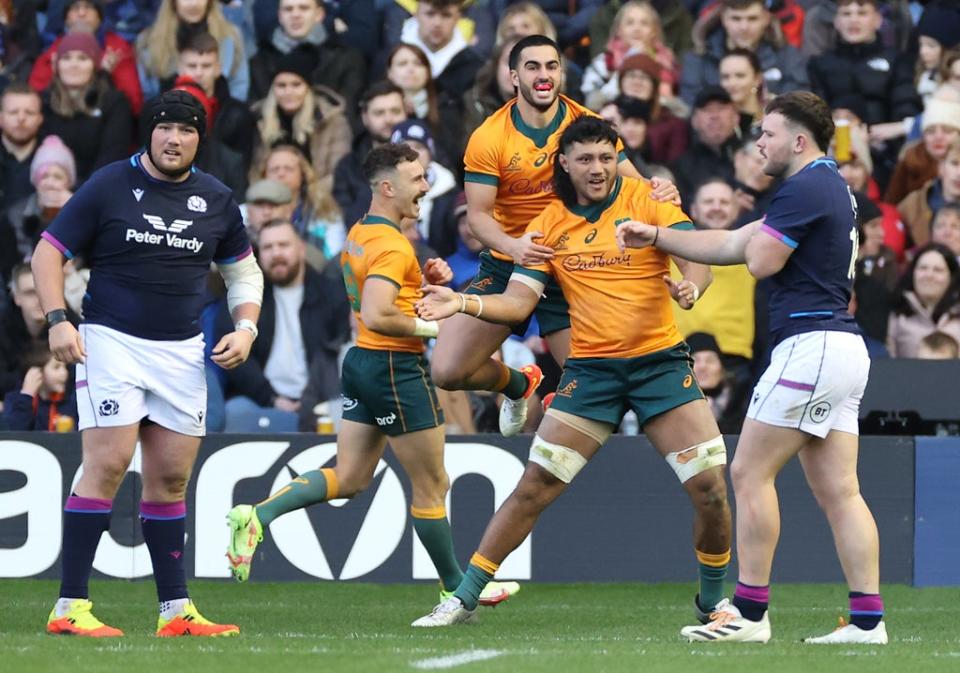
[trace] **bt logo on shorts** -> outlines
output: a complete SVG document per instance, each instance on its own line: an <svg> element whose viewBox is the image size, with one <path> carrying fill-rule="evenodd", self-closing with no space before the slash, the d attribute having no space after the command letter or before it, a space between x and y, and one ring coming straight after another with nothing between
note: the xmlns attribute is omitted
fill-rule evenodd
<svg viewBox="0 0 960 673"><path fill-rule="evenodd" d="M396 419L396 413L391 412L389 416L381 417L376 417L375 419L378 425L379 426L383 426L392 425Z"/></svg>
<svg viewBox="0 0 960 673"><path fill-rule="evenodd" d="M119 404L116 400L110 399L105 399L99 404L98 413L101 416L111 416L117 414L119 410Z"/></svg>
<svg viewBox="0 0 960 673"><path fill-rule="evenodd" d="M831 410L831 405L826 402L820 402L811 408L810 413L810 418L813 423L821 423L827 419Z"/></svg>

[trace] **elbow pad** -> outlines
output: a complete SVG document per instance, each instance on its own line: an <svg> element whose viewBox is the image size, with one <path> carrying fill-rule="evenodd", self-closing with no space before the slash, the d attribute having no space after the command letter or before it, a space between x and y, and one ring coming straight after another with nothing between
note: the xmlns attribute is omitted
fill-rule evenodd
<svg viewBox="0 0 960 673"><path fill-rule="evenodd" d="M245 303L253 303L259 306L262 305L262 300L264 284L262 272L257 263L255 256L251 254L234 263L218 265L219 270L227 288L227 297L228 307L231 313L238 306Z"/></svg>

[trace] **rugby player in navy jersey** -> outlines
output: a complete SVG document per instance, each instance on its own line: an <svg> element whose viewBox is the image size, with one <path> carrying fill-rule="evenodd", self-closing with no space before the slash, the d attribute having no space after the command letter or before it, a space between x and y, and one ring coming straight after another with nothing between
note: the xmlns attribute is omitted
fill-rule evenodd
<svg viewBox="0 0 960 673"><path fill-rule="evenodd" d="M733 601L722 601L707 624L685 627L680 634L691 641L765 642L772 636L767 611L771 569L780 526L775 477L792 456L798 455L809 485L828 520L849 589L850 622L827 635L804 640L812 644L888 643L879 588L879 544L876 523L861 495L856 471L858 451L858 411L871 366L864 342L848 309L858 247L855 202L834 161L824 156L834 132L830 109L823 100L808 92L790 92L775 99L766 108L758 145L767 175L784 179L762 219L735 231L720 230L687 232L630 222L621 225L617 234L622 247L652 246L695 262L724 265L745 263L754 277L768 279L772 361L755 388L730 471L736 496L739 579Z"/></svg>
<svg viewBox="0 0 960 673"><path fill-rule="evenodd" d="M64 508L60 597L47 620L48 633L98 637L122 635L122 631L101 622L92 613L87 584L100 536L108 528L113 501L140 440L142 453L140 514L144 539L150 552L160 605L157 636L222 636L239 634L238 626L215 624L202 617L188 596L183 556L186 488L205 427L206 391L200 318L209 263L216 262L227 286L227 300L237 328L215 345L213 359L220 367L233 368L245 361L255 338L264 284L237 206L228 187L192 166L206 129L205 111L199 101L184 91L170 91L147 103L143 116L146 150L100 169L73 196L42 236L31 261L37 290L48 321L50 349L63 363L77 363L76 382L83 452L83 472ZM78 331L65 318L63 264L80 253L92 268L83 306L84 319Z"/></svg>

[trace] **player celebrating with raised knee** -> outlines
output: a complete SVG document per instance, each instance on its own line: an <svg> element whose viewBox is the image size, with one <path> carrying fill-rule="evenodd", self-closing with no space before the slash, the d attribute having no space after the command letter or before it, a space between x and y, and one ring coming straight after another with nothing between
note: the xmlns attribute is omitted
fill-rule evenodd
<svg viewBox="0 0 960 673"><path fill-rule="evenodd" d="M239 210L226 186L192 166L207 128L205 110L198 100L183 91L170 91L147 103L142 120L146 151L100 169L79 189L43 234L32 261L36 287L48 320L50 349L64 363L77 363L76 382L83 455L83 473L67 502L64 513L60 596L47 621L48 633L99 637L123 635L120 630L102 623L92 614L87 583L101 534L108 529L113 500L131 462L139 438L142 452L140 516L160 601L157 636L215 636L239 634L238 626L214 624L202 617L188 596L184 563L186 488L205 428L206 392L203 337L198 326L211 261L216 262L227 286L227 299L236 328L214 347L213 361L227 369L245 362L256 335L263 283ZM63 264L80 253L93 268L83 304L84 321L78 332L65 318Z"/></svg>
<svg viewBox="0 0 960 673"><path fill-rule="evenodd" d="M453 274L442 259L429 259L421 272L413 247L399 229L402 219L416 220L420 214L419 201L430 189L416 151L406 144L387 144L370 151L363 166L373 191L370 212L351 229L340 258L345 283L358 325L357 345L347 352L342 370L343 416L337 438L336 465L305 473L258 505L238 505L227 514L232 533L227 555L236 580L247 581L254 552L266 526L284 513L337 498L351 498L368 487L388 442L411 481L412 499L410 510L416 532L434 564L441 582L441 598L450 594L464 576L455 556L444 502L450 486L444 466L444 420L424 355L424 339L437 336L438 323L417 318L413 303L419 298L424 277L431 283L448 283ZM481 598L485 604L496 604L520 589L518 584L513 582L492 584Z"/></svg>
<svg viewBox="0 0 960 673"><path fill-rule="evenodd" d="M698 616L705 619L722 599L723 581L730 556L731 531L723 469L727 456L716 422L693 376L691 358L672 316L671 296L689 309L710 280L709 268L677 260L685 279L678 283L669 279L669 256L654 250L621 252L617 247L616 226L621 221L642 220L663 228L693 228L687 216L675 205L653 201L647 183L617 175L617 133L605 122L589 115L570 124L561 135L553 180L559 197L528 224L528 231L539 231L554 255L542 263L516 266L503 294L471 295L431 286L417 307L423 319L438 319L461 313L504 326L522 321L534 310L549 280L558 283L570 304L571 348L555 399L538 428L521 481L491 520L465 576L454 595L412 625L426 627L445 626L472 619L478 596L505 558L528 536L541 512L562 493L619 424L627 408L634 410L648 438L676 473L693 504L696 556L700 565L700 590L696 602Z"/></svg>
<svg viewBox="0 0 960 673"><path fill-rule="evenodd" d="M870 362L862 337L848 309L858 248L855 200L834 162L825 156L835 129L830 110L824 101L810 92L790 92L767 104L758 145L767 175L784 179L762 219L735 231L676 232L656 229L643 220L623 224L618 235L626 249L648 245L684 258L712 264L746 264L753 276L770 279L771 363L755 387L731 470L737 505L739 579L732 604L723 604L708 626L686 626L680 633L691 640L765 642L771 637L768 607L770 576L780 525L775 479L782 467L797 454L809 484L828 520L849 589L850 623L825 636L805 639L812 644L887 643L879 585L879 545L876 524L859 491L857 473L859 405L867 382Z"/></svg>
<svg viewBox="0 0 960 673"><path fill-rule="evenodd" d="M550 260L554 254L540 232L526 225L555 199L553 191L553 160L561 133L574 120L595 114L560 93L563 69L560 51L554 40L542 35L530 35L518 41L509 54L510 75L518 95L492 115L471 136L465 154L465 184L469 224L475 236L489 249L481 254L481 267L466 293L481 295L503 293L515 264L539 264ZM542 376L535 364L518 372L491 358L511 332L511 327L483 322L465 314L454 316L443 325L432 356L431 371L438 386L445 389L482 389L502 392L505 397L500 413L500 431L508 437L522 430L527 414L526 400L533 392ZM559 286L549 279L535 311L541 335L545 337L555 360L562 365L569 351L570 325L567 303ZM616 167L620 174L644 180L623 153L617 153ZM665 182L652 193L656 200L672 200L679 195L673 183ZM513 334L524 335L527 323L513 327Z"/></svg>

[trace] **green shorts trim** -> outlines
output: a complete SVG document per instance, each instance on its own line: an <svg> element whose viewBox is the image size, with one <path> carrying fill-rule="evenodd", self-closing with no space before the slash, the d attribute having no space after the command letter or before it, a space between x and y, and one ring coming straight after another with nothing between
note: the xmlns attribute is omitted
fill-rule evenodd
<svg viewBox="0 0 960 673"><path fill-rule="evenodd" d="M543 294L534 311L539 327L540 336L544 337L555 332L570 328L569 307L560 287L551 276L547 283ZM465 291L468 294L486 295L503 293L514 270L514 263L494 258L487 249L480 253L480 264L477 274ZM513 327L512 333L518 336L524 336L529 325L529 319Z"/></svg>
<svg viewBox="0 0 960 673"><path fill-rule="evenodd" d="M429 366L422 354L393 351L383 351L352 347L345 356L342 368L341 382L343 397L343 418L359 423L374 426L390 437L444 425L444 418L429 372Z"/></svg>
<svg viewBox="0 0 960 673"><path fill-rule="evenodd" d="M704 398L693 374L693 362L686 344L682 342L676 346L635 358L571 358L567 360L551 408L592 420L619 425L628 408L636 413L640 427L653 417L692 401Z"/></svg>

